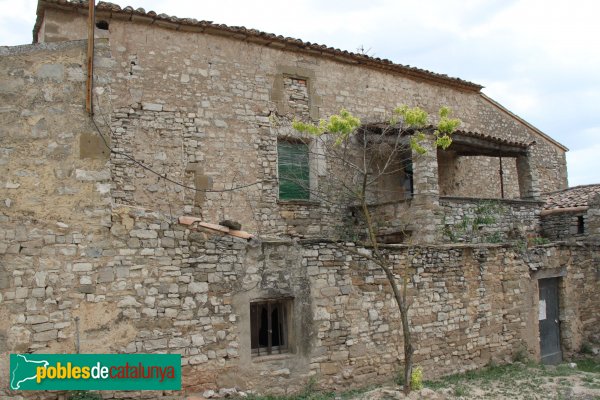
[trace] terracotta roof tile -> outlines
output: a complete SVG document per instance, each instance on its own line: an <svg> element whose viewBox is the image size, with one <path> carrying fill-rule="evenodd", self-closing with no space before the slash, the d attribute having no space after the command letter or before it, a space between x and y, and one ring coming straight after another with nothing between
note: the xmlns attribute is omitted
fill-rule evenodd
<svg viewBox="0 0 600 400"><path fill-rule="evenodd" d="M600 194L600 184L593 184L589 185L582 185L558 191L542 194L545 201L544 210L554 210L566 208L587 207L589 202L595 195Z"/></svg>
<svg viewBox="0 0 600 400"><path fill-rule="evenodd" d="M524 142L514 141L504 138L498 137L477 132L469 131L457 130L454 134L463 136L467 137L471 137L481 139L492 142L526 149L531 144Z"/></svg>
<svg viewBox="0 0 600 400"><path fill-rule="evenodd" d="M188 216L181 216L177 219L180 224L187 225L194 227L199 227L204 228L211 231L220 232L220 233L239 238L249 240L254 238L254 235L244 231L231 229L228 227L222 225L203 222L200 218Z"/></svg>
<svg viewBox="0 0 600 400"><path fill-rule="evenodd" d="M406 65L396 64L389 60L369 56L335 48L303 41L299 39L285 37L243 27L229 26L222 24L215 24L210 21L200 21L189 18L179 18L162 14L157 15L154 11L145 12L143 8L135 9L129 6L124 8L112 3L100 1L96 6L97 12L104 11L122 15L142 15L153 18L156 22L167 21L182 25L208 28L213 33L231 36L244 40L270 39L269 43L259 42L265 45L277 45L290 48L292 50L301 51L318 52L322 55L342 59L347 62L367 65L404 74L413 78L437 82L443 84L461 88L465 90L479 92L483 86L465 80ZM33 31L33 41L37 43L37 36L42 23L45 8L59 7L63 8L68 7L75 9L87 9L89 2L82 0L38 0L37 19Z"/></svg>

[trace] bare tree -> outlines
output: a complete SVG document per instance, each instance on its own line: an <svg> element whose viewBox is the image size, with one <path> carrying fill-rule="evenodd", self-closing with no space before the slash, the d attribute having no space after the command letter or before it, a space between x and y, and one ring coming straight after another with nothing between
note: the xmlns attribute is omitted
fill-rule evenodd
<svg viewBox="0 0 600 400"><path fill-rule="evenodd" d="M310 144L304 143L313 162L313 168L321 170L317 185L310 183L306 167L309 163L308 158L292 154L280 154L280 186L289 188L291 195L308 196L329 206L331 210L345 220L344 229L336 230L340 241L362 241L372 249L369 256L361 253L384 272L390 285L400 313L404 347L404 392L410 393L414 351L408 314L410 303L407 298L407 288L409 280L408 265L399 277L394 272L394 262L381 246L382 240L381 231L386 225L378 220L373 208L375 204L396 199L410 198L412 194L412 162L427 151L423 144L424 140L433 140L435 144L434 152L439 148L446 149L451 143L451 135L459 125L461 121L449 117L449 109L441 108L435 125L430 124L430 115L422 109L403 106L395 109L387 121L365 123L345 110L315 124L295 120L292 124L294 129L310 137Z"/></svg>

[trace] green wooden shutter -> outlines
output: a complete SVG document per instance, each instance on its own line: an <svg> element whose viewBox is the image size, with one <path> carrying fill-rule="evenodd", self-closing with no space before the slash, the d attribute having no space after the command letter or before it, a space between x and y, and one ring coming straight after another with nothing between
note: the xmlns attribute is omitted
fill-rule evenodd
<svg viewBox="0 0 600 400"><path fill-rule="evenodd" d="M278 163L279 185L279 198L283 200L310 200L308 145L303 143L283 142L278 142Z"/></svg>

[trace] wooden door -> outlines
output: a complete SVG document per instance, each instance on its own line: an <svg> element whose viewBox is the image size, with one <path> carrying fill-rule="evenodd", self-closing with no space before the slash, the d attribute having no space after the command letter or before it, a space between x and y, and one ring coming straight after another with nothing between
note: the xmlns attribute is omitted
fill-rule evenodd
<svg viewBox="0 0 600 400"><path fill-rule="evenodd" d="M542 363L547 364L556 364L562 362L562 355L560 347L559 299L558 298L558 278L550 278L548 279L541 279L538 281L539 287L539 328L541 359Z"/></svg>

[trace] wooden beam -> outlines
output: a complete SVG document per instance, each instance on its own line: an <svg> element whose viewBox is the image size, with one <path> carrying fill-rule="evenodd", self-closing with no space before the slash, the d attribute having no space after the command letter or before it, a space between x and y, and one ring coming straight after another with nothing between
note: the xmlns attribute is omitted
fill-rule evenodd
<svg viewBox="0 0 600 400"><path fill-rule="evenodd" d="M540 213L540 216L545 216L566 213L582 213L587 212L588 208L588 206L576 206L578 207L558 208L542 210Z"/></svg>
<svg viewBox="0 0 600 400"><path fill-rule="evenodd" d="M87 71L86 94L86 110L89 115L93 115L93 104L92 100L93 82L93 70L94 48L95 15L95 0L89 0L88 23L88 36L87 59Z"/></svg>
<svg viewBox="0 0 600 400"><path fill-rule="evenodd" d="M452 145L448 148L460 156L481 156L504 157L515 157L527 154L527 148L520 146L513 145L505 143L500 143L484 139L463 136L456 134L452 136Z"/></svg>

